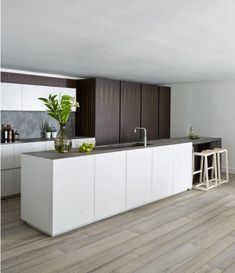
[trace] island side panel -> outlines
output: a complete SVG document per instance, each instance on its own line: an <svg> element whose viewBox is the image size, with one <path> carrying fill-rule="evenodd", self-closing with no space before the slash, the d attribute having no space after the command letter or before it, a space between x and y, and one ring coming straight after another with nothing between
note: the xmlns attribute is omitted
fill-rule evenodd
<svg viewBox="0 0 235 273"><path fill-rule="evenodd" d="M192 189L192 143L182 143L184 144L180 144L174 145L173 177L173 194L176 194L187 190Z"/></svg>
<svg viewBox="0 0 235 273"><path fill-rule="evenodd" d="M52 237L60 234L88 224L94 222L94 172L94 155L87 155L83 156L63 159L53 160L53 226Z"/></svg>
<svg viewBox="0 0 235 273"><path fill-rule="evenodd" d="M25 221L30 225L50 235L52 234L52 203L53 195L52 197L53 167L53 161L51 160L29 155L24 155L24 153L21 157L21 219Z"/></svg>

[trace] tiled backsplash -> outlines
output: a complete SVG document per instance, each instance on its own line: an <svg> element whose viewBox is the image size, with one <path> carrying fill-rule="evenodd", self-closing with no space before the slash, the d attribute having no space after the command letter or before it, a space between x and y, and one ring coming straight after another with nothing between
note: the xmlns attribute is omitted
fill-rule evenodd
<svg viewBox="0 0 235 273"><path fill-rule="evenodd" d="M59 127L58 122L49 116L48 116L47 112L21 111L1 111L1 123L4 124L11 124L12 128L20 133L20 137L21 139L30 138L41 138L42 126L45 121L47 121L54 127L58 130ZM69 120L66 127L66 131L69 137L70 136L75 136L75 114L76 113L72 112Z"/></svg>

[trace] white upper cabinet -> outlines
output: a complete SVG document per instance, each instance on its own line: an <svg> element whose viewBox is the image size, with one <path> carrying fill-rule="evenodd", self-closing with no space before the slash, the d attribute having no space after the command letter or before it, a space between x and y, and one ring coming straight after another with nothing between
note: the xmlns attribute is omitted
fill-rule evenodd
<svg viewBox="0 0 235 273"><path fill-rule="evenodd" d="M22 110L22 85L20 84L5 83L1 83L1 110L14 110L12 111L18 110Z"/></svg>
<svg viewBox="0 0 235 273"><path fill-rule="evenodd" d="M49 86L30 85L26 84L1 83L1 110L9 110L13 111L17 110L24 111L45 111L46 109L42 101L38 100L39 97L44 97L48 98L49 94L53 95L57 95L59 98L63 95L69 95L76 98L76 88L65 88ZM76 110L74 107L72 111Z"/></svg>
<svg viewBox="0 0 235 273"><path fill-rule="evenodd" d="M127 151L127 194L126 192L127 198L127 209L129 209L143 205L147 203L151 202L152 166L152 151L151 147L146 149L139 149Z"/></svg>
<svg viewBox="0 0 235 273"><path fill-rule="evenodd" d="M43 102L38 99L40 97L46 97L46 98L50 95L48 94L56 95L60 95L60 88L56 87L41 86L35 85L22 85L22 95L23 103L22 103L24 112L25 111L45 111L46 109Z"/></svg>
<svg viewBox="0 0 235 273"><path fill-rule="evenodd" d="M173 176L174 194L176 194L192 188L192 143L183 143L185 144L180 144L174 145L174 163Z"/></svg>

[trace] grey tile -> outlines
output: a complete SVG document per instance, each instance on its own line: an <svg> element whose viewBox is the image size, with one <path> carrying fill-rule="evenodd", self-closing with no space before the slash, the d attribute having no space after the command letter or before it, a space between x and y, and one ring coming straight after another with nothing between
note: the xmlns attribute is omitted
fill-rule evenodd
<svg viewBox="0 0 235 273"><path fill-rule="evenodd" d="M26 129L26 112L16 111L1 111L1 123L4 124L10 124L14 130L17 130L20 134L24 132Z"/></svg>
<svg viewBox="0 0 235 273"><path fill-rule="evenodd" d="M59 126L58 122L51 117L45 112L33 111L1 111L1 122L3 123L7 123L12 125L12 127L20 133L20 138L41 138L42 126L45 121L49 122L49 124L57 129L57 131L59 130ZM75 136L75 113L72 113L70 118L66 127L66 133L70 136Z"/></svg>

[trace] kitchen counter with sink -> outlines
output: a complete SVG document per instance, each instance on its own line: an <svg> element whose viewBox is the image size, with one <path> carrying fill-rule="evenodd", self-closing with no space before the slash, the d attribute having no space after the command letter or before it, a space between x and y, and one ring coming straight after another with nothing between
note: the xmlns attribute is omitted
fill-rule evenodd
<svg viewBox="0 0 235 273"><path fill-rule="evenodd" d="M155 140L151 140L147 142L147 147L144 147L143 143L141 142L135 142L115 144L105 145L96 146L94 150L92 152L86 153L81 153L76 149L74 149L68 153L65 154L59 153L55 151L49 151L35 152L29 153L30 155L52 160L69 158L74 157L82 156L93 155L112 152L119 152L122 150L128 150L148 148L156 147L161 146L178 144L183 143L191 143L196 146L196 145L210 143L216 141L220 141L221 139L220 138L204 137L198 138L200 139L191 140L187 137L183 137L179 138L175 138Z"/></svg>
<svg viewBox="0 0 235 273"><path fill-rule="evenodd" d="M192 145L199 145L221 140L212 138L202 138L192 141L187 138L175 138L150 141L146 147L138 142L113 145L98 146L91 153L79 153L76 149L67 154L60 154L54 151L26 153L22 155L21 163L22 167L21 192L21 218L29 224L51 236L55 236L74 229L106 218L187 190L192 189Z"/></svg>

